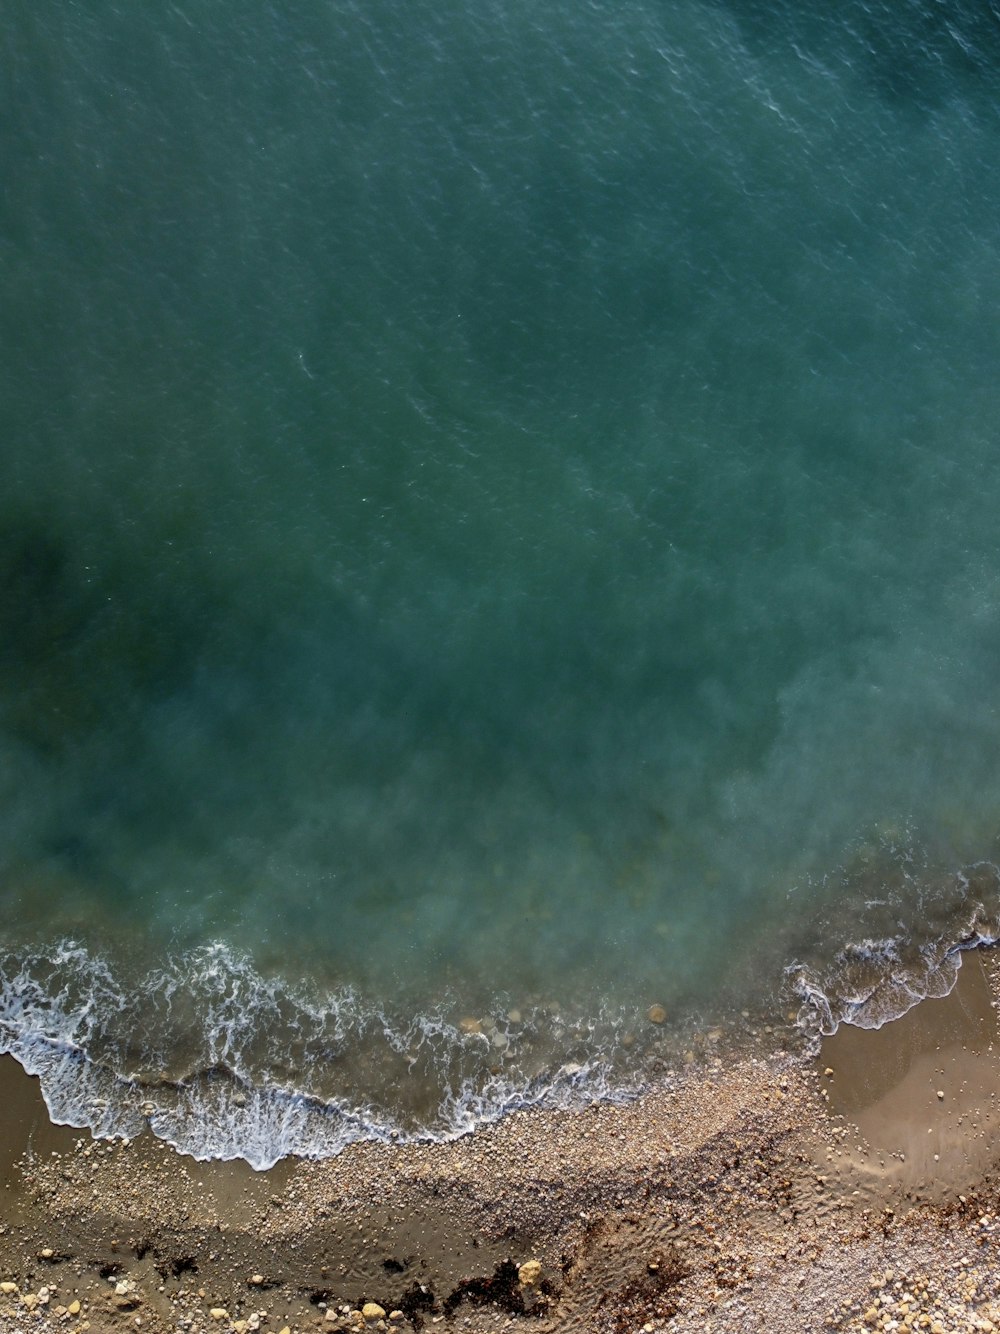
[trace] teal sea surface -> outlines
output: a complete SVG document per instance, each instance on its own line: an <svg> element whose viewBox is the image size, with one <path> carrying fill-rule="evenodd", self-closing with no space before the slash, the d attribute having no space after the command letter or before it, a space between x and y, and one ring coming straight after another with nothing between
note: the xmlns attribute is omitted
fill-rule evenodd
<svg viewBox="0 0 1000 1334"><path fill-rule="evenodd" d="M982 0L847 0L829 9L786 0L250 0L177 0L164 6L13 0L0 28L0 1042L41 1079L53 1117L107 1134L153 1131L198 1156L330 1154L356 1139L457 1134L514 1106L615 1096L667 1065L671 1026L703 1027L728 1013L798 1012L807 1031L883 1022L954 980L956 946L1000 936L1000 9ZM654 1002L669 1013L662 1029L642 1017Z"/></svg>

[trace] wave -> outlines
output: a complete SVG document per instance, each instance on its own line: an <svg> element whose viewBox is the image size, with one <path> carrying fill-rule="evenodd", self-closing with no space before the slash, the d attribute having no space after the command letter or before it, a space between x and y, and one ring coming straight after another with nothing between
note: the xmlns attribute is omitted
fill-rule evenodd
<svg viewBox="0 0 1000 1334"><path fill-rule="evenodd" d="M262 1171L287 1156L327 1158L362 1140L389 1143L454 1139L520 1108L580 1108L595 1100L631 1098L665 1073L668 1053L688 1046L681 1017L673 1033L635 1024L635 1013L609 1004L590 1013L543 1004L522 1013L501 996L477 1019L463 1018L454 997L423 1008L375 1002L351 987L324 988L315 982L266 975L255 960L221 941L178 954L154 969L130 971L72 940L0 953L0 1053L11 1054L39 1083L53 1122L89 1129L97 1137L133 1137L147 1130L195 1159L243 1159ZM785 968L784 989L799 999L796 1024L808 1051L844 1023L874 1030L901 1016L924 998L946 996L955 983L964 950L1000 940L1000 869L986 861L965 869L921 901L921 923L855 939L833 952L821 948ZM897 911L873 900L861 907L862 924ZM704 1029L704 1015L690 1019Z"/></svg>
<svg viewBox="0 0 1000 1334"><path fill-rule="evenodd" d="M955 883L961 908L953 914L945 930L930 937L909 929L881 938L865 938L845 945L825 964L794 962L786 968L786 981L800 1001L797 1023L815 1049L821 1038L835 1033L842 1022L873 1031L899 1018L924 999L944 997L953 989L965 950L996 944L1000 938L1000 920L997 915L996 890L1000 880L1000 869L991 862L980 862L955 874Z"/></svg>
<svg viewBox="0 0 1000 1334"><path fill-rule="evenodd" d="M364 1001L350 988L331 992L262 975L248 957L219 942L190 952L126 984L109 962L70 940L53 947L0 955L0 1052L12 1055L39 1083L53 1122L90 1129L96 1137L134 1137L148 1128L159 1138L199 1160L242 1158L261 1171L287 1156L330 1158L357 1141L451 1140L521 1107L582 1107L596 1098L630 1097L630 1082L613 1073L595 1026L576 1042L581 1059L558 1059L573 1054L541 1042L546 1015L478 1021L463 1028L436 1011L403 1021ZM566 1036L559 1022L547 1025L549 1035Z"/></svg>

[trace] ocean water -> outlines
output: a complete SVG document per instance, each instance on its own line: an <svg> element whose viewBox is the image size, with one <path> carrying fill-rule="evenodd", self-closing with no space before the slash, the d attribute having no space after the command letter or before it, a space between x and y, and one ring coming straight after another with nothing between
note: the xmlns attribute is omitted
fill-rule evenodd
<svg viewBox="0 0 1000 1334"><path fill-rule="evenodd" d="M162 7L14 1L0 30L0 1045L40 1076L53 1116L109 1135L151 1128L186 1151L267 1163L287 1152L331 1154L354 1139L456 1134L513 1106L628 1092L661 1062L672 1026L798 1007L806 1029L880 1023L953 981L957 946L1000 935L1000 320L1000 10L971 0L846 0L825 14L789 0L410 0L181 0ZM663 1030L642 1020L652 1002L669 1011Z"/></svg>

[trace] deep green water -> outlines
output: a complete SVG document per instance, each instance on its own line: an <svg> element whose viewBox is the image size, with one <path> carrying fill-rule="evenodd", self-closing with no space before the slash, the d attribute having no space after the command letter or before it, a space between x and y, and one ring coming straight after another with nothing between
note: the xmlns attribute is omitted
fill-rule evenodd
<svg viewBox="0 0 1000 1334"><path fill-rule="evenodd" d="M54 1113L111 1129L137 1075L188 1074L200 1091L153 1125L185 1146L267 1159L263 1141L319 1151L394 1124L462 1125L518 1098L628 1081L613 1036L655 999L677 1016L776 999L790 964L843 1015L889 973L917 995L953 940L994 930L1000 799L1000 414L1000 16L988 3L842 3L825 18L789 2L306 0L261 5L189 0L163 7L14 0L0 29L0 893L6 951L0 1038L45 1079ZM232 1110L232 1080L247 1096L304 1091L331 1105L324 1138ZM522 1009L507 1046L453 1029L462 1013L500 1015ZM536 1018L558 1004L575 1017L566 1033Z"/></svg>

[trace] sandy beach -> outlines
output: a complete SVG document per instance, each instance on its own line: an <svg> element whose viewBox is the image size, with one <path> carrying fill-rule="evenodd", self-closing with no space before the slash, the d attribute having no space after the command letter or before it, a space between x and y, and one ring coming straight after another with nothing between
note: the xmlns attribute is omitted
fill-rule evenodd
<svg viewBox="0 0 1000 1334"><path fill-rule="evenodd" d="M969 951L951 996L925 1002L878 1033L842 1028L815 1060L790 1050L766 1059L729 1056L705 1062L624 1106L596 1105L578 1113L525 1111L448 1145L356 1146L330 1162L286 1162L264 1174L240 1164L196 1163L146 1136L128 1144L95 1142L87 1134L50 1125L36 1084L6 1057L0 1073L3 1192L0 1249L0 1330L126 1331L462 1330L651 1332L656 1331L971 1330L1000 1328L1000 1279L993 1262L1000 1226L1000 1192L991 1171L998 1153L997 961L992 951Z"/></svg>

